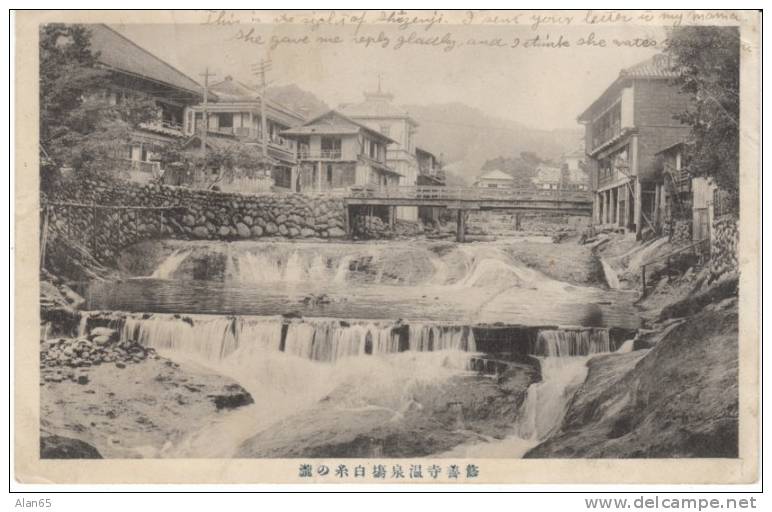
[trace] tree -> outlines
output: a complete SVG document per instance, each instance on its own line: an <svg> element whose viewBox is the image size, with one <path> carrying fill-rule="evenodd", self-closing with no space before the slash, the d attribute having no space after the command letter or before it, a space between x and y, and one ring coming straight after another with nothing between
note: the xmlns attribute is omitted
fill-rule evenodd
<svg viewBox="0 0 772 512"><path fill-rule="evenodd" d="M665 51L673 57L674 67L678 72L678 77L674 79L680 90L690 95L693 100L686 112L679 113L677 118L691 127L691 135L687 148L687 170L693 176L710 177L718 187L728 193L736 205L739 189L739 85L740 37L737 27L706 26L702 27L678 27L671 30Z"/></svg>
<svg viewBox="0 0 772 512"><path fill-rule="evenodd" d="M81 25L50 24L40 27L40 110L41 186L44 190L56 180L62 167L72 168L80 175L99 174L106 178L116 173L116 156L126 149L132 130L140 123L154 119L158 114L158 108L153 100L143 94L125 95L115 104L110 103L106 94L112 84L110 73L98 67L98 55L91 51L89 30Z"/></svg>

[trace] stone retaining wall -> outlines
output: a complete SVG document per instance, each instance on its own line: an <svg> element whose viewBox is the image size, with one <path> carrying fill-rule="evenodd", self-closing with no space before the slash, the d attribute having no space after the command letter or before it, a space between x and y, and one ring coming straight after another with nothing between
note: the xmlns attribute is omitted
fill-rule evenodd
<svg viewBox="0 0 772 512"><path fill-rule="evenodd" d="M739 264L737 251L737 247L739 238L738 221L737 217L731 214L715 218L713 222L711 242L711 260L710 267L711 281L718 280L726 276L735 275L739 272Z"/></svg>
<svg viewBox="0 0 772 512"><path fill-rule="evenodd" d="M81 203L87 206L52 206L48 208L50 229L86 248L100 261L110 261L121 248L143 240L155 238L213 239L226 240L268 237L301 238L337 238L345 236L343 200L339 198L270 193L247 195L151 184L144 185L130 184L111 185L90 181L64 184L47 199L51 202ZM100 206L139 206L145 209L127 209L90 207L91 203ZM150 207L164 207L172 209L151 209Z"/></svg>

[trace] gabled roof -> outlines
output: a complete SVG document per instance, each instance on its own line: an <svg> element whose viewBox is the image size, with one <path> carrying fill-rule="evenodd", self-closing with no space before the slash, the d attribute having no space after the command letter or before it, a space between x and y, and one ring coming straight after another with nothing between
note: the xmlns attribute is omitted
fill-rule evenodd
<svg viewBox="0 0 772 512"><path fill-rule="evenodd" d="M286 136L329 135L342 134L357 134L361 131L365 131L370 135L380 139L387 143L395 143L396 141L378 131L377 131L346 116L335 110L331 110L308 121L303 125L286 130L280 133Z"/></svg>
<svg viewBox="0 0 772 512"><path fill-rule="evenodd" d="M588 120L591 113L595 106L603 99L613 92L621 88L632 80L641 79L670 79L678 76L678 72L674 70L673 62L669 55L663 54L657 54L650 58L627 68L621 70L617 78L583 113L578 116L577 120L580 122Z"/></svg>
<svg viewBox="0 0 772 512"><path fill-rule="evenodd" d="M561 169L559 168L547 166L539 166L536 170L536 176L531 180L535 183L559 183L561 178Z"/></svg>
<svg viewBox="0 0 772 512"><path fill-rule="evenodd" d="M478 176L477 179L478 181L486 179L495 180L508 180L513 181L514 179L512 176L498 169L494 169Z"/></svg>
<svg viewBox="0 0 772 512"><path fill-rule="evenodd" d="M103 24L85 25L91 31L91 47L94 52L99 52L98 62L111 69L128 74L148 79L186 92L201 97L203 88L194 80L161 59L149 52L108 26Z"/></svg>
<svg viewBox="0 0 772 512"><path fill-rule="evenodd" d="M217 98L216 101L233 102L250 102L259 100L259 92L240 82L228 76L224 80L210 85L210 91L214 92Z"/></svg>
<svg viewBox="0 0 772 512"><path fill-rule="evenodd" d="M348 116L353 118L370 119L405 119L417 126L417 123L411 118L409 113L403 108L391 103L394 97L390 94L379 91L374 93L364 93L365 100L359 103L343 104L339 106L339 111Z"/></svg>

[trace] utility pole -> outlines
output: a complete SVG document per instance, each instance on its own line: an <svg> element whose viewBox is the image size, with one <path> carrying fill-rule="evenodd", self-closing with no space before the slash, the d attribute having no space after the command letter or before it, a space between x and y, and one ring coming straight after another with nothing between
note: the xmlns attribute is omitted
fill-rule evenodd
<svg viewBox="0 0 772 512"><path fill-rule="evenodd" d="M210 74L207 67L203 73L199 75L204 77L203 100L203 127L201 135L201 153L202 157L206 155L206 150L208 130L208 90L209 78L215 76L214 72Z"/></svg>
<svg viewBox="0 0 772 512"><path fill-rule="evenodd" d="M252 69L255 74L259 75L261 90L260 104L261 136L261 142L263 158L267 158L268 138L267 130L266 107L266 93L267 83L266 74L271 68L271 60L261 59L259 64L253 65Z"/></svg>

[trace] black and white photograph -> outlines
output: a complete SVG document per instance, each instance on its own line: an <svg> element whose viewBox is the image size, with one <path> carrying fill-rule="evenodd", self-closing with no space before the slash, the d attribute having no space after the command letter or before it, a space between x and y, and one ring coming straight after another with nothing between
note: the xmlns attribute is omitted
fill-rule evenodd
<svg viewBox="0 0 772 512"><path fill-rule="evenodd" d="M32 42L35 111L22 112L33 126L24 173L25 228L16 227L17 242L29 244L28 258L15 262L33 278L15 282L31 294L24 340L31 400L21 405L38 461L88 459L91 470L126 459L285 461L267 480L301 483L517 483L519 477L485 461L518 463L524 475L533 461L653 459L711 461L712 472L683 479L746 480L757 468L759 244L758 85L760 13L753 11L318 11L183 11L152 17L122 11L44 16L27 22L24 37ZM543 481L584 482L592 475L540 469Z"/></svg>

